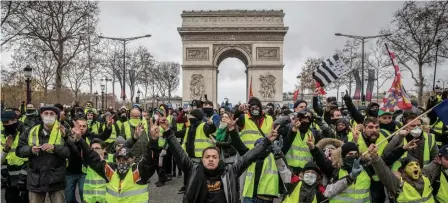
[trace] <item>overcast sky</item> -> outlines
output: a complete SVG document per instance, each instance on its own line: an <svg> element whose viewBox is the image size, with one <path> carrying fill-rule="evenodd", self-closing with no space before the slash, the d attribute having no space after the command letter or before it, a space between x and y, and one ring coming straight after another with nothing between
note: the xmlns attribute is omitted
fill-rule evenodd
<svg viewBox="0 0 448 203"><path fill-rule="evenodd" d="M284 72L283 91L294 91L295 77L300 73L300 69L307 57L328 57L333 54L335 49L341 49L345 43L346 38L333 36L337 32L356 35L377 35L381 28L389 26L392 19L393 12L400 8L403 2L258 2L155 2L135 2L127 1L99 2L101 12L100 16L99 29L103 35L114 37L128 37L144 35L149 33L153 37L146 39L140 39L127 44L132 50L141 45L147 47L158 61L174 61L182 63L182 48L181 39L176 28L181 26L181 11L187 10L262 9L281 9L285 12L284 23L289 29L284 42ZM237 59L230 58L223 61L219 67L219 89L218 102L222 101L224 97L228 97L232 102L245 101L245 83L244 64ZM438 67L438 73L444 73L448 71L447 63ZM174 94L181 96L182 85ZM405 86L412 85L411 80L405 80ZM119 95L119 86L117 82L115 94ZM336 95L336 90L329 91L329 95ZM385 85L386 89L390 88L391 81ZM366 49L367 49L375 43L368 43ZM432 73L432 67L426 71ZM95 88L99 91L99 84ZM126 93L129 97L129 88ZM87 84L83 89L87 90Z"/></svg>

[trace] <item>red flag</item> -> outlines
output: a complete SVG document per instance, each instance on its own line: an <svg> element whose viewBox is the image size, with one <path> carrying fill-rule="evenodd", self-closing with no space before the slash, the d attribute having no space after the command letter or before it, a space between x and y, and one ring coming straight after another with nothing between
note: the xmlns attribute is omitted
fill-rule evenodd
<svg viewBox="0 0 448 203"><path fill-rule="evenodd" d="M317 88L319 90L319 94L324 95L326 94L326 91L323 89L318 81L315 81L316 85L316 90Z"/></svg>
<svg viewBox="0 0 448 203"><path fill-rule="evenodd" d="M383 100L380 106L380 109L384 110L388 110L392 112L401 109L401 110L410 109L412 108L412 105L410 101L409 97L406 93L402 84L401 75L401 74L394 52L390 51L387 46L387 44L386 43L386 48L392 61L395 71L395 77L391 87L388 92L383 99Z"/></svg>
<svg viewBox="0 0 448 203"><path fill-rule="evenodd" d="M299 89L298 89L294 92L293 96L293 100L294 102L297 101L298 96L299 92Z"/></svg>
<svg viewBox="0 0 448 203"><path fill-rule="evenodd" d="M252 78L251 76L250 86L248 99L251 99L249 98L253 97L252 83Z"/></svg>

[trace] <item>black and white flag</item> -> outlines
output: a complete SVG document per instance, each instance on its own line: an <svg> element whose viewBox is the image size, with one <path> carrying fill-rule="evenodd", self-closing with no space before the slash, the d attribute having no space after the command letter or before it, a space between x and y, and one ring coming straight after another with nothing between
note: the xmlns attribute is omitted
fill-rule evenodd
<svg viewBox="0 0 448 203"><path fill-rule="evenodd" d="M344 62L342 60L338 55L335 55L331 57L322 62L320 66L313 72L313 78L323 86L325 86L350 72L350 68L346 66Z"/></svg>

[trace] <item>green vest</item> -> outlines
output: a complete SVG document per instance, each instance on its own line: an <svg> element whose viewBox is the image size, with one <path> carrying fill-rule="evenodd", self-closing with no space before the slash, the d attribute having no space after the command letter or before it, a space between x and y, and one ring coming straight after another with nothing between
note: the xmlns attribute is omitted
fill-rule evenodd
<svg viewBox="0 0 448 203"><path fill-rule="evenodd" d="M147 203L149 200L149 193L147 184L140 185L134 182L133 177L133 173L131 167L123 180L121 181L117 172L114 173L109 183L106 184L106 194L105 198L107 203Z"/></svg>
<svg viewBox="0 0 448 203"><path fill-rule="evenodd" d="M106 181L92 169L88 166L85 179L83 193L84 200L88 203L94 203L98 202L101 203L105 203L106 201L105 197L106 193Z"/></svg>
<svg viewBox="0 0 448 203"><path fill-rule="evenodd" d="M300 181L291 194L286 197L282 203L299 203L300 197L300 191L303 181ZM317 203L317 199L315 194L313 200L311 203Z"/></svg>
<svg viewBox="0 0 448 203"><path fill-rule="evenodd" d="M422 196L419 193L413 186L402 180L402 190L397 199L397 203L412 203L416 202L421 203L434 203L435 201L432 194L432 188L429 179L424 176L423 175L424 184L424 188Z"/></svg>
<svg viewBox="0 0 448 203"><path fill-rule="evenodd" d="M271 152L268 157L265 158L263 163L260 180L257 186L257 195L279 196L279 178L277 166L276 166L274 157ZM244 185L243 192L242 196L251 198L255 195L253 193L254 189L255 175L255 171L256 163L252 163L247 170Z"/></svg>
<svg viewBox="0 0 448 203"><path fill-rule="evenodd" d="M194 143L194 155L197 159L198 158L202 157L203 150L208 147L214 146L213 145L209 137L206 136L204 132L204 127L205 123L201 123L196 129ZM189 127L186 130L184 138L184 141L182 145L182 147L186 152L186 144L188 135Z"/></svg>
<svg viewBox="0 0 448 203"><path fill-rule="evenodd" d="M291 147L285 155L288 166L294 167L298 167L303 168L306 163L313 160L313 158L306 143L309 139L308 137L313 135L311 130L308 130L308 131L305 135L303 140L302 140L300 131L297 132L293 142L292 143Z"/></svg>
<svg viewBox="0 0 448 203"><path fill-rule="evenodd" d="M440 175L440 186L438 192L437 190L437 195L435 197L437 201L441 203L445 203L448 202L448 186L447 175L442 171Z"/></svg>
<svg viewBox="0 0 448 203"><path fill-rule="evenodd" d="M340 193L337 195L329 199L329 203L338 203L357 202L362 203L371 202L370 190L371 180L368 174L364 171L361 172L361 173L352 184ZM341 169L339 169L338 175L338 179L339 179L348 175L348 171Z"/></svg>

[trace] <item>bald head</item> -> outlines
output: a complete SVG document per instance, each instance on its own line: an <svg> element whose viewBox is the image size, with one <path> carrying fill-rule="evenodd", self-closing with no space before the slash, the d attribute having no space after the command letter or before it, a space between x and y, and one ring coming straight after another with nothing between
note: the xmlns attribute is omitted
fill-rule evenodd
<svg viewBox="0 0 448 203"><path fill-rule="evenodd" d="M139 109L135 108L131 110L130 114L130 118L132 118L139 119L141 115L141 111L140 113Z"/></svg>

